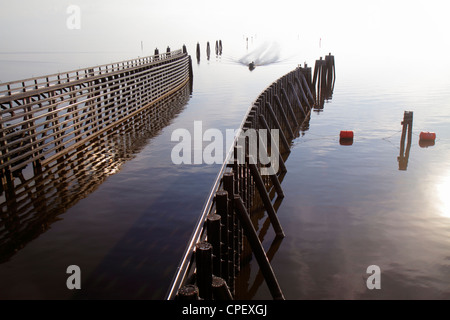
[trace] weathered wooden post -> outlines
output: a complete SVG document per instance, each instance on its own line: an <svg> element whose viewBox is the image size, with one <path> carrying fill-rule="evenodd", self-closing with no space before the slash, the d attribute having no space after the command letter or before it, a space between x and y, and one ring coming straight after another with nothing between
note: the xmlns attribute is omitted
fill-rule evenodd
<svg viewBox="0 0 450 320"><path fill-rule="evenodd" d="M285 149L285 152L289 152L290 151L290 147L289 143L286 138L284 133L278 120L274 112L270 103L271 102L267 102L266 105L266 107L271 117L276 129L278 130L280 134L281 140Z"/></svg>
<svg viewBox="0 0 450 320"><path fill-rule="evenodd" d="M215 300L221 301L226 300L233 300L233 297L225 280L224 279L219 277L213 276L212 284L214 301Z"/></svg>
<svg viewBox="0 0 450 320"><path fill-rule="evenodd" d="M281 90L282 95L285 100L287 105L288 111L294 123L296 128L299 126L299 122L298 124L297 118L291 104L289 100L289 98L285 89L283 87Z"/></svg>
<svg viewBox="0 0 450 320"><path fill-rule="evenodd" d="M197 43L196 52L197 61L199 64L200 60L200 45L201 44Z"/></svg>
<svg viewBox="0 0 450 320"><path fill-rule="evenodd" d="M216 214L220 215L222 224L221 229L221 238L222 244L221 257L221 273L216 275L223 277L227 282L231 284L234 277L234 271L233 273L234 265L233 241L232 226L232 219L229 214L228 205L228 192L224 190L220 190L216 192L215 200L216 202Z"/></svg>
<svg viewBox="0 0 450 320"><path fill-rule="evenodd" d="M180 300L185 301L198 300L199 296L199 290L197 286L193 285L184 285L178 290L177 299Z"/></svg>
<svg viewBox="0 0 450 320"><path fill-rule="evenodd" d="M210 44L208 40L207 45L206 51L207 53L207 60L210 60Z"/></svg>
<svg viewBox="0 0 450 320"><path fill-rule="evenodd" d="M277 148L276 145L272 145L274 146L271 146L272 150L272 154L274 153L278 153L279 155L279 163L280 171L283 172L287 172L287 168L286 167L283 159L281 153ZM266 129L269 133L271 130L267 123L263 114L260 114L259 119L260 123L262 124L262 128ZM268 149L268 147L267 146L263 146L266 148L266 153Z"/></svg>
<svg viewBox="0 0 450 320"><path fill-rule="evenodd" d="M301 102L292 83L288 84L290 85L291 91L292 91L296 101L297 101L298 106L305 118L306 116L306 111L305 111Z"/></svg>
<svg viewBox="0 0 450 320"><path fill-rule="evenodd" d="M213 249L213 274L219 276L221 275L221 216L217 214L212 213L207 216L207 236L208 242L212 245Z"/></svg>
<svg viewBox="0 0 450 320"><path fill-rule="evenodd" d="M401 122L402 126L402 132L400 146L400 154L398 158L399 166L399 170L406 170L407 168L409 156L411 145L412 134L413 112L411 111L405 111L403 121ZM406 148L405 152L405 142L406 134L408 134L408 139Z"/></svg>
<svg viewBox="0 0 450 320"><path fill-rule="evenodd" d="M286 127L289 134L289 138L293 138L294 136L294 134L291 127L289 119L288 119L282 104L277 94L276 96L275 94L274 98L279 111L284 122Z"/></svg>
<svg viewBox="0 0 450 320"><path fill-rule="evenodd" d="M195 254L196 260L196 264L197 272L196 270L197 281L197 285L199 289L199 296L206 300L211 300L212 298L212 244L203 241L196 244L196 249Z"/></svg>

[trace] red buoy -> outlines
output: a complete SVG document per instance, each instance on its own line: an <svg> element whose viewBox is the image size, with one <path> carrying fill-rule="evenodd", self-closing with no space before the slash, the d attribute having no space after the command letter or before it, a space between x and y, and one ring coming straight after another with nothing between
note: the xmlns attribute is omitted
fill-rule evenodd
<svg viewBox="0 0 450 320"><path fill-rule="evenodd" d="M354 135L353 131L340 131L340 138L343 139L353 139Z"/></svg>
<svg viewBox="0 0 450 320"><path fill-rule="evenodd" d="M420 136L420 140L429 141L434 141L436 138L436 133L432 132L421 132L419 138Z"/></svg>

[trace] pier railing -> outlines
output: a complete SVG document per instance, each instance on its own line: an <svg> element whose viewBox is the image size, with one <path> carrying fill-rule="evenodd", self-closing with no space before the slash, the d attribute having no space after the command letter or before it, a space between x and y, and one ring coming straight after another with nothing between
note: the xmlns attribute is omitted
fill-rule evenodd
<svg viewBox="0 0 450 320"><path fill-rule="evenodd" d="M312 80L311 67L299 67L277 80L264 90L248 110L211 190L192 235L189 241L167 294L167 299L180 299L184 300L197 299L233 299L235 295L235 281L240 269L242 256L246 242L255 256L271 293L274 299L285 299L266 254L250 219L251 209L263 206L278 238L284 237L284 233L271 200L277 195L277 199L282 199L284 194L280 183L287 171L284 162L290 153L290 144L298 135L300 131L307 128L311 112L316 100L314 96L317 91L322 92L323 86L331 87L329 83L334 81L334 65L330 69L317 62L315 67L321 69L315 71L320 77L320 81ZM238 150L243 147L239 142L249 129L278 130L280 139L279 150L279 170L274 175L261 175L261 169L265 166L259 161L250 161L248 144L244 145L245 150ZM268 143L263 147L273 155L275 146ZM244 162L237 160L242 151L246 156Z"/></svg>
<svg viewBox="0 0 450 320"><path fill-rule="evenodd" d="M31 163L35 173L66 155L101 133L111 130L115 125L126 120L139 112L148 105L168 95L185 85L189 79L191 72L190 58L184 49L141 58L61 73L0 84L0 171L3 189L13 186L14 176Z"/></svg>

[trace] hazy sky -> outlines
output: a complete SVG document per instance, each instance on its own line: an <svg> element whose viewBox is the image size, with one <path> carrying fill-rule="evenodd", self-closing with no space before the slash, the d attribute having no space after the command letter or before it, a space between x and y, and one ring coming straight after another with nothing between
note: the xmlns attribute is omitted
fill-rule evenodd
<svg viewBox="0 0 450 320"><path fill-rule="evenodd" d="M10 1L0 0L0 8L1 51L54 50L71 50L90 47L94 50L133 46L140 46L140 40L155 42L188 38L217 37L233 34L262 34L280 38L286 34L308 38L320 38L336 45L341 44L351 45L360 42L373 47L390 45L395 50L402 48L426 50L429 46L448 50L448 41L444 31L450 30L448 15L448 1L394 1L288 1L284 0L272 1L238 1L234 0L220 1L213 0L195 1L176 0L168 1L120 0L20 0ZM79 6L81 10L81 30L70 30L65 26L69 15L65 11L70 4Z"/></svg>
<svg viewBox="0 0 450 320"><path fill-rule="evenodd" d="M121 51L141 53L141 40L145 48L143 55L151 55L155 47L163 49L168 45L178 49L184 44L194 46L197 41L204 42L219 39L233 39L242 41L243 37L254 35L280 41L285 44L297 40L310 47L318 46L320 38L322 47L336 55L374 56L385 60L406 59L413 63L446 60L445 55L450 50L449 39L445 32L450 30L448 1L429 0L425 1L353 1L315 1L261 0L257 1L177 0L165 1L125 0L20 0L10 1L0 0L0 52L78 52ZM67 29L68 14L67 9L71 4L80 7L80 30Z"/></svg>

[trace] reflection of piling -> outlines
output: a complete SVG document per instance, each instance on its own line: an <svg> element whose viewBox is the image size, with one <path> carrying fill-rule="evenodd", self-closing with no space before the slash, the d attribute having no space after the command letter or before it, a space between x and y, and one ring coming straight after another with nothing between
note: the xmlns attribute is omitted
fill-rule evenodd
<svg viewBox="0 0 450 320"><path fill-rule="evenodd" d="M218 40L216 40L215 45L215 52L216 56L219 55L219 45Z"/></svg>
<svg viewBox="0 0 450 320"><path fill-rule="evenodd" d="M408 163L412 137L413 111L405 111L403 121L401 122L402 126L402 133L400 145L400 154L398 158L399 166L399 170L406 170ZM405 148L405 144L406 134L408 141L407 139L406 151Z"/></svg>
<svg viewBox="0 0 450 320"><path fill-rule="evenodd" d="M219 50L219 55L222 55L222 40L219 40L219 47L218 50L219 48L218 52Z"/></svg>

